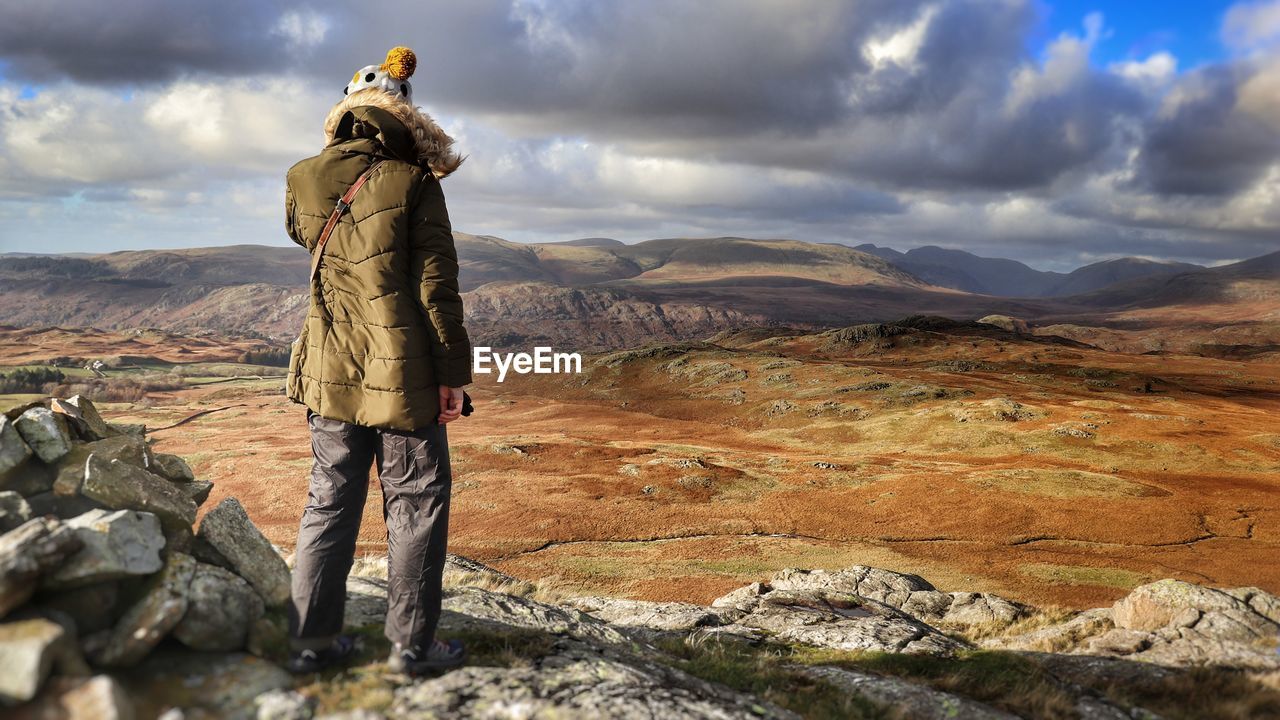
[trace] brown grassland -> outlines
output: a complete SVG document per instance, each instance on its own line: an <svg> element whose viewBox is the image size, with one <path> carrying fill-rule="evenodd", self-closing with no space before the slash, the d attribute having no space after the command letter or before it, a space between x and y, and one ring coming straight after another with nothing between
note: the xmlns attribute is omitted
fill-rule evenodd
<svg viewBox="0 0 1280 720"><path fill-rule="evenodd" d="M582 375L509 376L503 384L483 377L472 389L477 413L449 427L455 473L450 549L520 577L585 592L700 603L785 567L832 568L864 564L920 574L944 589L987 590L1041 605L1084 607L1109 603L1137 584L1161 577L1280 591L1280 503L1280 363L1266 357L1243 361L1176 355L1124 355L1056 339L1030 338L972 326L933 328L926 322L901 335L877 326L827 334L789 335L766 331L721 334L710 342L660 346L586 357ZM235 495L274 542L291 546L307 489L310 453L303 409L284 398L279 377L193 381L181 389L152 392L143 403L105 403L107 418L161 428L205 409L226 408L151 434L158 449L186 456L199 476L217 483L207 507ZM360 547L371 553L385 548L379 490L373 473ZM0 365L31 364L31 346L6 341ZM222 355L202 348L200 359L225 360L244 350L232 344ZM47 337L38 354L57 356L57 343ZM108 353L109 338L95 338L94 352ZM111 354L139 355L132 344ZM168 366L185 358L156 356Z"/></svg>

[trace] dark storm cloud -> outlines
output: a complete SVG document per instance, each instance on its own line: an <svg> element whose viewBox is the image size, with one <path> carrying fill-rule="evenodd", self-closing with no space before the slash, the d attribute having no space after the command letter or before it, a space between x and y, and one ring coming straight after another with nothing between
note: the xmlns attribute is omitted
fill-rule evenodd
<svg viewBox="0 0 1280 720"><path fill-rule="evenodd" d="M1199 69L1183 79L1179 93L1186 96L1168 114L1163 113L1152 122L1141 150L1139 180L1156 192L1167 194L1207 195L1229 195L1245 189L1261 178L1280 157L1280 135L1273 117L1270 125L1263 118L1240 107L1240 87L1257 73L1267 71L1248 62Z"/></svg>
<svg viewBox="0 0 1280 720"><path fill-rule="evenodd" d="M221 74L260 73L272 69L279 70L285 61L285 43L274 33L282 8L274 3L251 0L220 0L216 2L173 2L166 0L114 0L99 2L80 2L70 0L7 3L0 24L0 56L9 66L3 74L11 81L32 84L66 78L87 83L134 84L157 82L185 73L202 72Z"/></svg>

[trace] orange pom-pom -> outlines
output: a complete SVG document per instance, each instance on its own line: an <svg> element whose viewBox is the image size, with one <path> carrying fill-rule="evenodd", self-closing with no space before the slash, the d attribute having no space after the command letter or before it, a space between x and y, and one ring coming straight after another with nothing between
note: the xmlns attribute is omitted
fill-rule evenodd
<svg viewBox="0 0 1280 720"><path fill-rule="evenodd" d="M399 46L392 48L387 54L386 59L381 68L386 70L390 76L398 80L406 80L413 75L417 63L416 56L412 50L406 47Z"/></svg>

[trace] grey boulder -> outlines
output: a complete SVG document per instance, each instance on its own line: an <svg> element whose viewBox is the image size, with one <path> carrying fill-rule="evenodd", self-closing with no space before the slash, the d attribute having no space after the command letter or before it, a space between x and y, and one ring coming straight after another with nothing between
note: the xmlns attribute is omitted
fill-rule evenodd
<svg viewBox="0 0 1280 720"><path fill-rule="evenodd" d="M32 453L31 449L22 438L15 425L7 416L0 414L0 477L2 477L22 464Z"/></svg>
<svg viewBox="0 0 1280 720"><path fill-rule="evenodd" d="M290 594L290 572L285 562L265 536L256 528L236 498L227 498L207 513L201 522L197 536L208 542L231 566L234 571L250 583L268 606L280 606L288 601Z"/></svg>
<svg viewBox="0 0 1280 720"><path fill-rule="evenodd" d="M139 510L155 514L166 528L186 527L188 531L195 518L198 507L183 491L170 482L143 469L116 458L108 459L94 452L87 459L84 480L81 492L86 496L110 508Z"/></svg>
<svg viewBox="0 0 1280 720"><path fill-rule="evenodd" d="M99 460L118 460L145 470L149 464L149 451L144 440L135 436L118 435L101 440L75 445L70 453L60 460L56 467L57 472L52 489L58 495L71 496L80 492L87 473L87 461L90 455L96 455Z"/></svg>
<svg viewBox="0 0 1280 720"><path fill-rule="evenodd" d="M38 406L24 411L14 423L22 438L40 460L47 464L55 462L71 451L71 438L64 418L52 412L49 408Z"/></svg>
<svg viewBox="0 0 1280 720"><path fill-rule="evenodd" d="M81 540L84 546L44 579L43 586L52 589L63 589L134 576L148 575L159 570L163 565L160 555L165 543L159 520L153 514L131 510L112 511L97 509L71 519L66 523Z"/></svg>
<svg viewBox="0 0 1280 720"><path fill-rule="evenodd" d="M262 600L245 580L222 568L197 562L188 593L188 606L185 614L172 633L175 638L192 649L208 651L230 651L244 649L250 626L265 612Z"/></svg>
<svg viewBox="0 0 1280 720"><path fill-rule="evenodd" d="M89 657L95 664L108 667L128 667L138 663L180 622L188 607L189 599L189 588L197 563L191 556L180 553L171 553L162 571L151 579L144 595L126 611L114 627L99 638L85 638Z"/></svg>

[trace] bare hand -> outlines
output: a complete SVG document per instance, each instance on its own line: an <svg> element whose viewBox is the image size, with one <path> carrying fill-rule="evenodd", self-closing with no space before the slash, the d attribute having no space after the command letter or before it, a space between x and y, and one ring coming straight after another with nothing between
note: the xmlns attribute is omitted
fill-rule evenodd
<svg viewBox="0 0 1280 720"><path fill-rule="evenodd" d="M439 424L443 425L459 418L462 412L464 391L461 387L455 388L439 385L439 397L440 413L437 419Z"/></svg>

